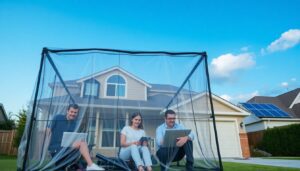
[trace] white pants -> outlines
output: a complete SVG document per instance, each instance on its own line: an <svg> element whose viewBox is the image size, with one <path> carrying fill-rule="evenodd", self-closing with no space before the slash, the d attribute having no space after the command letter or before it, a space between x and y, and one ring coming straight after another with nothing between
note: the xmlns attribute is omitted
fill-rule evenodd
<svg viewBox="0 0 300 171"><path fill-rule="evenodd" d="M141 165L142 166L150 166L152 165L151 156L149 150L147 146L142 146L133 145L123 148L122 146L120 153L120 158L124 160L128 160L131 158L133 159L137 167Z"/></svg>

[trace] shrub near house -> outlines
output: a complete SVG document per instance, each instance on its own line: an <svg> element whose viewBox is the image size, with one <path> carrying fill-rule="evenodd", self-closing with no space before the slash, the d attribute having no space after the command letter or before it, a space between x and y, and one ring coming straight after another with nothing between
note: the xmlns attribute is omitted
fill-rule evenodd
<svg viewBox="0 0 300 171"><path fill-rule="evenodd" d="M300 124L292 124L294 125L289 125L280 127L270 128L272 129L267 129L264 133L262 141L258 144L258 148L272 154L274 156L300 156Z"/></svg>

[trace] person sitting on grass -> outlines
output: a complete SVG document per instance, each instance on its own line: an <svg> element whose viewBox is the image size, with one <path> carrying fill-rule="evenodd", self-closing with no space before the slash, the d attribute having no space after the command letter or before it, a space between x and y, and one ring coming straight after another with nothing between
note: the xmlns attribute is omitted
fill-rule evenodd
<svg viewBox="0 0 300 171"><path fill-rule="evenodd" d="M145 131L143 130L142 117L140 113L135 113L131 116L130 125L131 126L126 126L122 129L121 134L121 143L120 158L124 160L127 160L131 158L134 160L135 164L138 169L138 171L144 171L144 167L146 167L147 171L152 171L152 163L147 141L140 141L142 137L145 137Z"/></svg>
<svg viewBox="0 0 300 171"><path fill-rule="evenodd" d="M76 119L78 114L79 108L80 107L76 104L70 104L68 107L66 115L55 115L55 116L52 121L48 128L48 131L51 137L50 139L50 143L48 147L48 151L49 150L52 157L54 157L59 151L63 149L61 146L62 139L64 131L65 132L74 132L76 127ZM83 157L87 163L87 167L86 169L87 171L92 170L105 170L104 168L100 167L94 163L93 162L89 153L88 144L84 141L75 141L72 145L71 149L74 149L79 150L80 153Z"/></svg>
<svg viewBox="0 0 300 171"><path fill-rule="evenodd" d="M193 145L192 140L194 139L194 135L191 133L187 136L177 138L176 147L164 147L163 144L163 140L165 133L167 129L184 129L186 128L182 125L177 123L175 123L176 117L176 113L172 110L167 110L165 113L165 123L161 124L156 130L156 141L158 149L156 153L156 154L159 159L161 163L161 171L166 171L169 164L174 161L178 161L182 159L185 155L186 157L186 170L191 171L193 170L194 157L193 156Z"/></svg>

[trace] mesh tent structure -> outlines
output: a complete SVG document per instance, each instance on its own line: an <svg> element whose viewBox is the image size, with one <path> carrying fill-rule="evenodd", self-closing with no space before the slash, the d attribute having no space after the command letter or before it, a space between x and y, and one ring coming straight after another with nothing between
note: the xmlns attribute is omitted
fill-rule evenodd
<svg viewBox="0 0 300 171"><path fill-rule="evenodd" d="M120 130L129 123L130 115L135 112L141 113L143 117L143 124L146 135L152 138L149 147L152 156L160 163L155 154L157 147L155 131L158 126L164 123L164 111L171 109L176 112L176 122L191 130L194 136L193 145L194 166L196 170L223 170L219 148L208 72L207 57L206 52L175 52L153 51L132 51L109 49L52 49L44 48L41 55L41 62L36 85L27 115L27 121L23 137L18 152L18 170L56 170L63 165L71 164L79 154L71 148L65 146L54 156L49 155L49 144L51 135L49 128L55 116L66 114L67 106L75 103L80 106L74 132L84 132L88 135L86 140L90 147L92 156L99 154L110 157L118 157L120 146ZM176 166L171 162L166 165L171 170L181 170L185 167ZM182 159L183 164L186 159Z"/></svg>

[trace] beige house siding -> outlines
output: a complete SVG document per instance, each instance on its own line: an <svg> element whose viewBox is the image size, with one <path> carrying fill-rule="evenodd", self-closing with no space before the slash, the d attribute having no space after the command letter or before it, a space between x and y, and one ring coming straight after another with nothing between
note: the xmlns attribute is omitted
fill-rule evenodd
<svg viewBox="0 0 300 171"><path fill-rule="evenodd" d="M64 88L61 86L56 86L56 88L54 90L53 96L63 96L67 95L67 93L65 89L66 88ZM69 92L73 95L74 94L80 94L80 90L81 92L80 88L76 87L68 87Z"/></svg>
<svg viewBox="0 0 300 171"><path fill-rule="evenodd" d="M113 98L111 97L107 97L106 95L107 85L106 83L108 78L113 75L119 75L123 77L125 79L126 83L125 98L131 100L145 100L146 98L146 96L145 85L130 77L125 74L124 74L119 71L114 70L114 71L109 72L102 75L96 78L95 78L100 84L100 98ZM120 98L122 98L121 96Z"/></svg>

